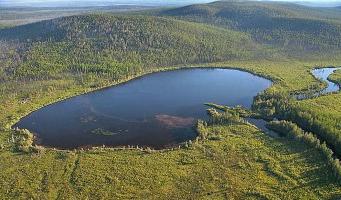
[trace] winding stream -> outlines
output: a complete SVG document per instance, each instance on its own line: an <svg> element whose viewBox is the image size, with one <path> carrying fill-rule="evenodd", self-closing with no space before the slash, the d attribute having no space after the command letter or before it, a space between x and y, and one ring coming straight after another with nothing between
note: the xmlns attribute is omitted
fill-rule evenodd
<svg viewBox="0 0 341 200"><path fill-rule="evenodd" d="M328 80L328 77L337 70L341 69L341 67L335 68L330 68L321 68L312 70L312 74L318 79L327 83L327 87L320 91L312 95L306 95L302 94L295 96L297 99L302 100L309 98L313 96L318 96L327 94L340 91L340 86L337 84ZM277 133L267 128L266 125L268 122L262 119L249 118L245 119L251 124L252 124L257 127L264 132L273 137L278 137Z"/></svg>
<svg viewBox="0 0 341 200"><path fill-rule="evenodd" d="M294 99L295 98L298 100L302 100L320 96L323 95L335 92L337 92L340 90L340 86L337 84L328 80L328 77L337 70L340 69L341 69L341 67L335 68L330 67L328 68L320 68L312 70L312 72L311 72L313 76L321 81L326 83L328 85L322 90L317 92L311 93L305 93L294 95Z"/></svg>
<svg viewBox="0 0 341 200"><path fill-rule="evenodd" d="M316 69L312 71L312 74L317 78L327 83L327 87L318 93L321 95L322 94L326 94L334 92L336 92L340 91L340 86L337 84L328 80L328 77L337 70L341 69L341 67L337 67L339 68L326 68Z"/></svg>

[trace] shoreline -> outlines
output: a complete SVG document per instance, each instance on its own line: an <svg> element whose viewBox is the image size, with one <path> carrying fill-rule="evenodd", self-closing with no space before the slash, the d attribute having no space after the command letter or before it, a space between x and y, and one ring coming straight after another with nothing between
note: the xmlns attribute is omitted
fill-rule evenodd
<svg viewBox="0 0 341 200"><path fill-rule="evenodd" d="M219 66L214 63L210 64L197 65L180 67L179 66L173 67L159 68L148 71L139 75L134 76L119 80L111 84L102 87L91 89L88 91L77 93L77 92L70 95L66 95L66 98L62 97L56 100L54 100L50 103L44 104L33 110L29 112L13 122L7 125L12 131L16 129L15 125L19 122L24 118L41 109L52 105L58 103L68 100L75 97L100 91L108 89L114 87L126 84L132 81L140 79L157 73L167 72L181 70L204 69L216 69L233 70L248 73L254 76L260 77L265 79L271 82L270 87L266 89L266 90L272 87L277 84L274 78L270 79L250 70L238 68L238 67L225 66L219 65ZM80 149L84 149L81 147L73 149L62 149L41 145L34 143L38 146L48 149L64 151L71 151ZM184 145L187 141L173 145L169 148L157 149L158 150L152 149L155 151L160 151L170 149L178 148ZM88 145L88 149L87 147L86 150L91 150L94 148L101 148L101 145L95 146ZM108 146L106 148L121 149L125 149L129 147L124 146L112 147ZM37 135L34 133L32 133L36 139ZM142 147L145 148L152 148L150 147Z"/></svg>

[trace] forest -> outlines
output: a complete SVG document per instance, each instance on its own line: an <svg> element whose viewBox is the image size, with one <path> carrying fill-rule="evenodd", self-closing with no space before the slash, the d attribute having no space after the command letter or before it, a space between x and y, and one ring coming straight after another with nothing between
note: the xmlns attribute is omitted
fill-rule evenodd
<svg viewBox="0 0 341 200"><path fill-rule="evenodd" d="M87 16L77 16L61 18L7 29L0 32L0 36L4 43L4 48L15 43L21 47L15 51L23 51L18 58L19 65L7 75L19 78L44 79L52 78L56 75L65 73L74 74L106 74L116 79L126 75L141 73L142 68L160 67L194 63L204 63L241 58L251 58L256 56L254 52L263 47L253 42L248 35L234 31L217 28L211 26L168 19L152 17L117 17L106 15L89 15ZM3 49L3 54L7 52L14 54L10 49ZM20 64L22 59L27 60Z"/></svg>
<svg viewBox="0 0 341 200"><path fill-rule="evenodd" d="M108 9L103 11L89 9L85 13L42 20L36 20L25 23L0 24L0 199L98 199L102 198L129 199L272 199L337 199L341 197L340 175L341 139L341 92L302 99L295 99L296 94L309 95L324 88L327 84L313 77L311 71L316 68L341 66L341 14L338 8L313 8L290 3L253 1L220 1L211 3L192 5L179 8L167 8L117 13ZM34 145L35 135L29 131L12 129L12 125L28 114L49 104L92 91L125 82L149 73L183 68L184 67L202 67L238 69L272 80L272 86L254 98L251 110L246 111L239 107L235 109L203 102L203 108L210 107L207 111L208 119L198 121L195 127L199 137L171 149L155 150L148 148L128 148L94 147L90 149L61 150ZM251 116L271 121L267 126L279 133L280 137L271 137L243 119ZM341 85L341 71L337 70L327 79ZM14 16L9 13L8 19Z"/></svg>
<svg viewBox="0 0 341 200"><path fill-rule="evenodd" d="M210 24L243 32L249 33L255 41L259 42L268 46L274 46L280 49L291 57L298 58L306 56L310 54L323 54L327 53L338 52L340 48L340 40L341 28L340 23L341 15L337 10L329 9L320 10L303 6L294 5L289 3L275 3L232 1L223 2L219 1L208 4L200 5L192 5L185 7L162 11L155 14L161 16L169 16L188 21L192 21Z"/></svg>

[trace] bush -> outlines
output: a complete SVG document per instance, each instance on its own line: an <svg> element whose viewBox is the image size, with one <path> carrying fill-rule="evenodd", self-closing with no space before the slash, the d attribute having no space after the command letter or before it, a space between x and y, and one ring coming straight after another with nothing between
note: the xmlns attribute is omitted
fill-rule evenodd
<svg viewBox="0 0 341 200"><path fill-rule="evenodd" d="M237 124L242 122L243 120L240 116L237 110L229 109L224 112L219 112L215 109L211 108L206 110L208 111L207 112L210 117L209 123L212 124L219 124L224 125Z"/></svg>
<svg viewBox="0 0 341 200"><path fill-rule="evenodd" d="M196 127L196 130L198 134L197 141L200 139L203 140L209 139L210 140L221 140L224 138L219 135L213 135L208 132L207 127L208 126L213 124L216 125L231 125L236 124L245 123L244 119L240 116L240 114L248 116L252 114L246 112L244 108L238 107L234 108L230 108L226 106L222 106L215 104L206 104L207 106L214 107L212 108L207 109L207 114L209 115L210 119L206 122L207 121L198 120ZM217 109L221 111L221 112L217 111Z"/></svg>
<svg viewBox="0 0 341 200"><path fill-rule="evenodd" d="M14 131L13 138L14 144L17 151L29 153L30 152L32 152L36 149L33 145L34 139L34 135L29 131L25 129L17 129Z"/></svg>
<svg viewBox="0 0 341 200"><path fill-rule="evenodd" d="M198 120L196 128L196 130L198 134L198 138L203 139L201 140L205 140L206 139L208 135L207 128L207 123L201 120Z"/></svg>

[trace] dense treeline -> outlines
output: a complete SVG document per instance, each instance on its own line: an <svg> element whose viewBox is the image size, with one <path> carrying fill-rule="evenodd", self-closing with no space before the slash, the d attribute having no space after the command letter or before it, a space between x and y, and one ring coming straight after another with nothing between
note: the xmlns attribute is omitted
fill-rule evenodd
<svg viewBox="0 0 341 200"><path fill-rule="evenodd" d="M6 73L0 72L0 76L4 77L4 74L26 80L45 80L65 76L65 73L75 75L94 74L98 76L104 74L116 79L129 75L139 74L147 68L183 64L202 63L240 59L268 58L281 55L286 51L295 56L299 56L308 52L317 52L327 54L331 51L341 50L341 26L336 19L341 19L341 15L333 10L321 10L290 4L255 2L217 2L203 5L194 5L170 10L160 11L157 15L174 17L187 20L212 24L224 27L224 29L200 24L159 17L139 16L89 15L66 17L0 30L0 39L2 43L19 43L21 48L14 51L20 51L20 58L13 59L13 54L9 60L17 60ZM7 49L1 49L3 54L9 54Z"/></svg>
<svg viewBox="0 0 341 200"><path fill-rule="evenodd" d="M320 141L317 136L310 132L306 132L296 124L289 121L279 121L275 120L277 121L272 121L267 124L268 128L285 137L302 142L313 148L314 148L321 152L324 158L328 161L328 165L333 169L333 174L335 179L341 184L341 164L339 160L334 158L334 154L332 150L328 147L326 143ZM200 139L213 138L211 137L218 138L217 135L213 135L207 131L207 126L218 125L232 125L241 124L245 123L244 119L240 117L240 113L244 113L241 109L237 108L236 109L218 105L214 104L207 104L212 107L214 107L207 110L208 114L210 117L207 122L201 121L198 122L197 127ZM217 108L220 112L216 110ZM279 96L276 97L279 99Z"/></svg>
<svg viewBox="0 0 341 200"><path fill-rule="evenodd" d="M341 191L335 182L323 157L315 148L308 148L296 141L283 138L271 139L260 131L244 122L243 117L254 114L238 107L233 109L211 104L208 122L199 121L197 128L202 142L185 144L190 148L162 152L152 151L118 150L99 148L87 151L58 151L50 149L41 150L33 144L33 135L25 130L10 130L11 126L21 117L47 104L135 77L152 69L162 70L161 66L230 60L237 59L228 66L242 66L242 69L270 77L275 82L275 86L255 99L254 109L269 118L292 118L312 129L316 135L335 135L325 142L329 145L338 145L336 136L341 128L340 107L340 95L334 95L312 100L310 105L305 102L296 102L288 97L291 90L301 89L315 80L306 72L313 62L296 63L293 59L282 58L286 63L273 59L269 61L255 59L269 58L268 50L253 41L250 35L259 42L270 44L271 53L279 53L274 48L276 44L281 47L283 42L295 50L297 42L308 49L336 49L340 38L335 38L335 45L329 41L330 35L318 32L320 28L326 28L335 23L337 15L331 12L327 20L317 15L307 17L297 14L294 7L284 11L271 8L260 8L247 1L245 8L230 7L236 14L234 19L203 17L199 21L215 19L214 23L226 27L232 27L236 31L157 17L139 17L133 16L117 17L104 15L75 16L40 22L35 24L0 30L0 151L1 161L0 196L4 198L63 198L80 198L91 195L95 198L102 195L114 198L148 196L168 198L188 197L188 191L194 191L194 198L231 196L237 199L254 198L293 198L322 199L335 198ZM261 19L271 18L270 23L278 22L282 25L273 24L277 32L263 24L260 31L255 28L242 30L236 22L239 18L250 22L250 27L257 27ZM325 151L323 155L331 157L331 152L313 136L299 131L301 140L308 142ZM286 32L283 27L290 30L296 18L307 33ZM336 173L340 174L339 161L333 164ZM22 152L43 151L36 155L17 153ZM306 21L311 22L315 32L306 27ZM287 133L297 129L289 124ZM337 34L337 29L332 26L331 34ZM213 3L220 11L220 3ZM335 98L330 102L336 106L327 104L331 98ZM221 11L221 16L229 13ZM316 129L316 124L322 128Z"/></svg>
<svg viewBox="0 0 341 200"><path fill-rule="evenodd" d="M196 5L162 12L161 14L187 18L193 18L202 20L201 16L208 20L203 22L218 24L224 24L239 31L234 31L200 24L159 17L132 16L89 15L66 17L0 30L0 80L3 84L0 88L1 94L20 93L22 97L22 102L26 102L38 88L43 91L54 91L54 84L46 84L42 81L57 80L72 77L82 84L90 81L86 78L93 80L104 77L115 80L137 75L152 68L173 65L223 61L235 59L248 59L263 58L269 56L264 47L253 42L249 33L254 37L259 37L251 31L265 31L270 34L282 34L277 39L282 40L281 37L294 37L285 40L304 42L306 38L310 44L316 45L317 49L322 48L332 49L339 47L339 24L328 19L339 18L337 14L331 13L329 17L322 18L318 13L313 16L303 16L301 11L308 8L302 7L292 8L290 4L223 2L218 2L205 5ZM340 132L339 115L333 113L332 117L316 112L308 112L306 108L297 105L285 94L268 92L257 97L254 104L254 109L259 111L263 116L283 118L297 122L301 127L315 133L335 149L337 153L341 153L338 147L341 143ZM303 34L304 38L298 37L296 33ZM297 48L293 43L286 43L290 46ZM289 34L285 31L292 31L296 34ZM277 40L274 44L280 44ZM304 44L305 48L310 45Z"/></svg>
<svg viewBox="0 0 341 200"><path fill-rule="evenodd" d="M275 92L266 91L266 92L261 93L255 97L253 102L252 109L257 112L260 113L263 118L272 119L275 117L282 117L283 111L287 111L289 110L289 106L293 99L289 98L287 93Z"/></svg>
<svg viewBox="0 0 341 200"><path fill-rule="evenodd" d="M275 117L281 119L293 121L305 130L316 134L321 140L326 142L333 150L336 154L341 155L341 116L339 105L332 105L324 106L322 110L319 105L324 105L328 102L336 102L332 99L325 99L328 98L336 98L340 99L340 95L326 96L314 99L302 101L294 101L294 99L285 94L277 93L272 93L266 92L256 97L253 105L253 109L261 113L265 118L271 119ZM321 101L320 103L310 103L308 102Z"/></svg>
<svg viewBox="0 0 341 200"><path fill-rule="evenodd" d="M147 67L166 66L181 64L213 62L240 58L244 59L254 57L260 47L253 42L247 34L194 23L184 22L176 20L154 17L123 16L117 17L109 15L85 15L60 18L12 28L0 31L0 38L5 41L17 41L21 43L29 43L30 47L25 54L25 62L14 71L14 76L23 77L38 78L42 79L52 77L63 72L74 73L85 73L108 74L116 78L129 74L135 74L142 71Z"/></svg>
<svg viewBox="0 0 341 200"><path fill-rule="evenodd" d="M234 13L235 14L230 16L237 18L239 13L252 17L261 17L265 16L274 17L288 17L297 18L320 19L333 19L337 20L341 19L341 13L337 9L317 7L309 7L301 5L285 2L278 2L256 1L217 1L212 3L204 4L199 4L191 5L179 8L164 10L161 11L162 14L175 15L181 15L185 14L190 15L194 14L198 16L203 15L207 17L215 15L226 15L230 13Z"/></svg>
<svg viewBox="0 0 341 200"><path fill-rule="evenodd" d="M300 56L311 53L319 53L324 54L325 52L338 51L341 47L341 25L339 22L341 18L340 13L333 9L320 9L294 5L295 4L264 2L237 2L233 1L225 2L221 2L199 5L193 5L181 8L162 11L157 15L176 17L185 20L214 24L221 27L225 27L244 32L250 33L255 40L263 44L267 44L273 46L278 47L284 50L291 56Z"/></svg>
<svg viewBox="0 0 341 200"><path fill-rule="evenodd" d="M230 108L228 107L215 104L208 104L206 105L212 107L206 110L209 117L209 121L205 121L199 120L197 123L196 128L198 135L198 139L204 140L206 139L215 140L219 140L220 136L209 132L207 129L208 126L217 125L229 125L244 124L245 122L244 118L240 116L244 114L244 109L243 111L240 107L234 108Z"/></svg>
<svg viewBox="0 0 341 200"><path fill-rule="evenodd" d="M23 57L22 53L26 46L17 42L9 41L1 41L0 39L0 83L5 81L9 79L11 74L13 74L13 72L19 65L23 61Z"/></svg>
<svg viewBox="0 0 341 200"><path fill-rule="evenodd" d="M219 112L215 109L213 108L211 108L207 110L208 115L210 116L210 120L207 122L210 124L224 124L226 125L239 123L243 121L243 119L242 119L237 111L232 109L228 109L223 112Z"/></svg>
<svg viewBox="0 0 341 200"><path fill-rule="evenodd" d="M321 143L321 142L316 136L311 133L305 132L299 127L295 124L291 122L285 121L272 121L267 125L269 129L270 129L288 138L297 140L302 142L313 148L315 148L319 150L324 156L328 161L328 163L332 168L333 169L335 178L341 183L341 165L339 159L334 159L333 156L333 151L327 147L326 143Z"/></svg>

